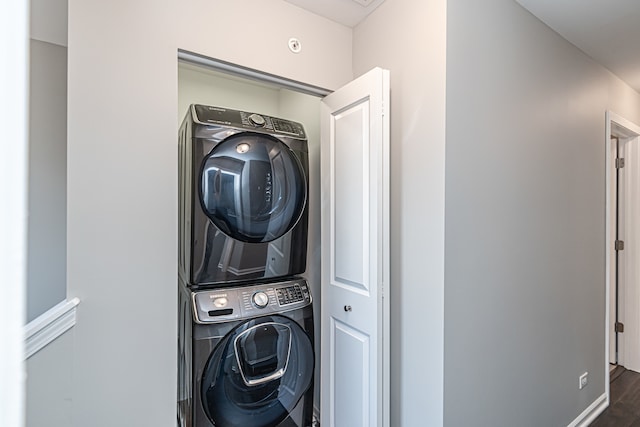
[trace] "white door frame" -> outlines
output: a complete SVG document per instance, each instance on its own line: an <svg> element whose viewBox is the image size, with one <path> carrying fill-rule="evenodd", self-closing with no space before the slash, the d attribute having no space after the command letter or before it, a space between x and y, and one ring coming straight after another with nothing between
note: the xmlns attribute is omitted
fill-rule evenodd
<svg viewBox="0 0 640 427"><path fill-rule="evenodd" d="M614 172L611 144L611 135L623 129L629 131L629 133L640 135L640 127L632 122L613 112L607 110L606 115L606 132L605 136L606 158L606 205L605 222L606 226L605 237L605 256L606 256L605 269L605 373L606 401L608 405L610 401L610 341L611 337L610 330L611 325L610 321L611 309L611 288L613 285L611 278L612 270L613 266L611 260L613 255L612 246L612 240L614 231L612 225L612 217L615 212L615 206L612 206L612 176Z"/></svg>
<svg viewBox="0 0 640 427"><path fill-rule="evenodd" d="M29 3L25 0L3 2L0 8L0 56L5 60L0 70L0 106L0 123L5 134L0 147L0 198L4 204L0 214L0 269L3 283L0 298L0 402L0 425L8 427L20 427L24 425L25 385L24 342L23 330L25 315L26 269L27 171L28 66L28 36Z"/></svg>

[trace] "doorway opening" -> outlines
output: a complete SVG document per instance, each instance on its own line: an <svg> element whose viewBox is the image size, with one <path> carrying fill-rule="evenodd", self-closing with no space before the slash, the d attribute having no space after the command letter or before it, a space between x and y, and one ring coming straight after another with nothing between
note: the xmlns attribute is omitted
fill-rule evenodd
<svg viewBox="0 0 640 427"><path fill-rule="evenodd" d="M270 116L267 106L258 109L244 104L238 106L239 94L248 95L255 102L255 91L272 92L274 115L304 124L309 144L309 245L306 277L315 296L315 305L322 300L322 310L314 309L316 363L316 375L315 412L322 393L322 417L329 420L342 419L347 415L363 420L352 424L389 426L389 297L384 297L389 278L389 71L375 68L321 99L328 91L322 89L185 51L179 50L178 87L179 115L191 102L253 112L247 118L265 111ZM356 232L360 250L352 252L361 264L359 269L338 256L341 266L348 266L338 271L364 276L359 282L349 274L344 275L347 283L366 285L366 289L357 289L353 293L363 297L354 301L332 297L326 289L325 277L330 277L326 266L335 264L336 217L338 225L360 222L354 226L341 228ZM335 203L336 188L343 190L352 188L356 184L361 193L358 199L363 209L351 211L352 198L344 196L349 191L341 191L338 209ZM252 86L232 91L227 101L222 101L221 95L239 84ZM330 227L323 226L320 234L320 216L334 221ZM327 311L329 301L340 310ZM320 176L320 157L323 158L322 186ZM322 267L322 281L312 279L321 275L316 267ZM350 392L346 394L340 384L347 384ZM362 221L352 220L359 211ZM358 363L356 355L370 363ZM354 175L355 165L363 172ZM211 90L213 80L217 81L215 90ZM340 331L335 327L338 323L344 327ZM337 233L344 242L345 234ZM353 352L354 345L362 351Z"/></svg>
<svg viewBox="0 0 640 427"><path fill-rule="evenodd" d="M607 302L606 329L606 379L606 393L609 400L609 382L626 369L640 372L640 264L636 261L640 252L640 222L637 218L640 214L640 126L635 124L612 112L607 112L606 124L607 128L607 193L606 268L607 272L606 295Z"/></svg>
<svg viewBox="0 0 640 427"><path fill-rule="evenodd" d="M320 230L320 100L331 91L275 76L190 52L179 50L178 55L178 108L177 127L179 127L190 104L200 104L252 112L292 120L303 124L308 139L309 159L309 187L308 191L309 215L307 261L307 269L303 275L308 281L313 299L315 354L320 355L320 311ZM320 401L320 381L314 381L314 417L319 419ZM320 379L320 363L315 364L315 377Z"/></svg>

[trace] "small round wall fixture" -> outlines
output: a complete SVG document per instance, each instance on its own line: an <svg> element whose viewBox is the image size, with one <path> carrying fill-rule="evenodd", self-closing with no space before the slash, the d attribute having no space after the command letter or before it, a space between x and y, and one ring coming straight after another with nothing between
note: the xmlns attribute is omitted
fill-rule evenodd
<svg viewBox="0 0 640 427"><path fill-rule="evenodd" d="M288 42L288 46L291 51L291 52L296 53L296 54L301 52L302 47L300 41L296 38L290 38Z"/></svg>

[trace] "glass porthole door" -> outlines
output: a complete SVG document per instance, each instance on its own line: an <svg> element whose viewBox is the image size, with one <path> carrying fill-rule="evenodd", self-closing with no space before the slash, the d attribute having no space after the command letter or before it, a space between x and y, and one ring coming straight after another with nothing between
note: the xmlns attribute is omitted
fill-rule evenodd
<svg viewBox="0 0 640 427"><path fill-rule="evenodd" d="M306 179L301 164L292 151L283 142L269 135L246 132L231 136L217 145L203 161L200 186L200 198L205 214L222 232L238 241L254 243L269 242L281 237L295 225L302 215L306 201Z"/></svg>
<svg viewBox="0 0 640 427"><path fill-rule="evenodd" d="M231 332L218 344L207 362L201 381L201 399L205 412L213 424L228 427L275 427L287 417L311 385L314 366L314 356L311 341L302 328L295 322L283 316L274 315L251 320L242 324Z"/></svg>

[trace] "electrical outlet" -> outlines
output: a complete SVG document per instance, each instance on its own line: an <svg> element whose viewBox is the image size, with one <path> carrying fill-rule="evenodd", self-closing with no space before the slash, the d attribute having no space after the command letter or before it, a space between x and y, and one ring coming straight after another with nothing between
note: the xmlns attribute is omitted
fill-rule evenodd
<svg viewBox="0 0 640 427"><path fill-rule="evenodd" d="M579 378L579 389L582 389L587 386L588 382L588 372L584 372Z"/></svg>

